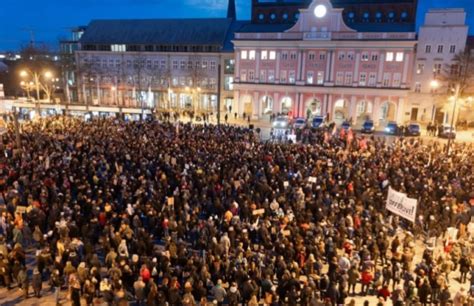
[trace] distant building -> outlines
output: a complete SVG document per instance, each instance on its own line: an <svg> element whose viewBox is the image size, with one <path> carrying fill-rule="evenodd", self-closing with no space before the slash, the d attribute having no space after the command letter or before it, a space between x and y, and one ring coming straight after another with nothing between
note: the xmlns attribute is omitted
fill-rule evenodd
<svg viewBox="0 0 474 306"><path fill-rule="evenodd" d="M72 101L78 101L77 84L76 72L75 57L75 52L79 50L80 46L79 41L86 29L84 25L71 30L71 38L68 40L60 40L60 51L63 83L64 85L64 98L68 104Z"/></svg>
<svg viewBox="0 0 474 306"><path fill-rule="evenodd" d="M286 1L255 1L251 23L242 27L235 36L236 71L234 96L240 113L250 114L255 118L264 118L272 114L280 113L303 117L319 115L325 115L338 123L351 119L354 124L359 125L366 119L373 119L377 126L392 120L402 122L407 119L405 107L412 82L416 40L415 25L416 1L344 1L314 0L304 1L296 6L300 13L294 13L292 4ZM286 22L286 11L293 15L293 22ZM272 12L281 17L273 19Z"/></svg>
<svg viewBox="0 0 474 306"><path fill-rule="evenodd" d="M75 56L75 80L71 83L75 85L78 97L74 100L86 105L113 107L122 109L159 109L190 110L198 112L216 112L218 103L218 80L221 79L221 106L224 110L233 105L233 93L234 59L232 42L233 33L242 24L235 20L235 2L230 0L227 18L180 19L124 20L92 20L78 41L77 48L74 52ZM73 51L75 44L67 51Z"/></svg>
<svg viewBox="0 0 474 306"><path fill-rule="evenodd" d="M440 83L440 88L431 88L432 81L436 80L441 83L444 75L452 68L454 68L453 57L460 52L465 51L468 32L468 27L465 22L466 20L466 12L462 9L433 9L426 12L424 24L419 29L414 76L413 92L409 96L410 103L406 111L408 112L411 120L425 122L435 121L439 123L448 122L452 109L446 109L447 105L445 95L439 96L441 90L447 91Z"/></svg>

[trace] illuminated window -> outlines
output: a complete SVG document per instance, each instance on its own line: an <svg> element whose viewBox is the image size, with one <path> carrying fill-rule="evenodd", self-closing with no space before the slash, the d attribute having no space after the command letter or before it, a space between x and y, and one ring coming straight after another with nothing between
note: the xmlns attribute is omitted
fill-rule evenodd
<svg viewBox="0 0 474 306"><path fill-rule="evenodd" d="M269 59L271 60L275 60L276 58L276 52L274 51L270 51L269 54Z"/></svg>
<svg viewBox="0 0 474 306"><path fill-rule="evenodd" d="M249 60L255 60L256 51L254 50L250 50L249 53Z"/></svg>
<svg viewBox="0 0 474 306"><path fill-rule="evenodd" d="M242 50L244 51L241 51L241 59L242 59L246 60L248 57L248 52L246 50Z"/></svg>
<svg viewBox="0 0 474 306"><path fill-rule="evenodd" d="M264 50L262 51L261 52L261 60L267 60L268 58L268 51Z"/></svg>
<svg viewBox="0 0 474 306"><path fill-rule="evenodd" d="M402 62L404 58L404 53L402 52L397 52L396 55L396 61L398 62Z"/></svg>
<svg viewBox="0 0 474 306"><path fill-rule="evenodd" d="M111 51L114 52L125 52L126 50L126 45L122 45L114 44L116 45L111 45Z"/></svg>
<svg viewBox="0 0 474 306"><path fill-rule="evenodd" d="M389 62L393 61L394 59L394 53L392 52L387 52L386 55L386 61Z"/></svg>
<svg viewBox="0 0 474 306"><path fill-rule="evenodd" d="M312 71L308 71L307 74L307 83L309 84L313 84L314 82L314 72Z"/></svg>

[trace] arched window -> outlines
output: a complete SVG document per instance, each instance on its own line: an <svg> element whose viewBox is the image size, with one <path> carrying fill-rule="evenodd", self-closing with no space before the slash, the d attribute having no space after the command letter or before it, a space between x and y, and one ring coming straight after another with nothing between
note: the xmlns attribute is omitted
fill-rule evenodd
<svg viewBox="0 0 474 306"><path fill-rule="evenodd" d="M276 18L276 14L275 13L271 13L270 18L271 20L275 20Z"/></svg>
<svg viewBox="0 0 474 306"><path fill-rule="evenodd" d="M300 13L298 12L294 14L294 20L297 21L299 19L300 15Z"/></svg>
<svg viewBox="0 0 474 306"><path fill-rule="evenodd" d="M404 20L408 18L408 13L405 11L401 13L401 19Z"/></svg>
<svg viewBox="0 0 474 306"><path fill-rule="evenodd" d="M265 17L263 13L261 13L258 15L258 19L260 20L264 20L264 16Z"/></svg>
<svg viewBox="0 0 474 306"><path fill-rule="evenodd" d="M284 12L286 13L283 13L282 18L285 20L289 19L288 18L288 13Z"/></svg>

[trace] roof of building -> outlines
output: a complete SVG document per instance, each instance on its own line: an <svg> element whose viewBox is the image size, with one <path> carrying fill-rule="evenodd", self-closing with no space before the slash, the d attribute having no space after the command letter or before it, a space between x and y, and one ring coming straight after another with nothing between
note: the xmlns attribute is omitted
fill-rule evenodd
<svg viewBox="0 0 474 306"><path fill-rule="evenodd" d="M283 32L289 29L294 26L294 23L278 24L263 24L247 23L242 25L238 31L240 33L274 33Z"/></svg>
<svg viewBox="0 0 474 306"><path fill-rule="evenodd" d="M119 20L92 20L79 41L83 44L134 44L141 45L145 44L176 45L217 45L224 46L230 28L232 28L233 20L225 18L205 18L201 19L169 19Z"/></svg>

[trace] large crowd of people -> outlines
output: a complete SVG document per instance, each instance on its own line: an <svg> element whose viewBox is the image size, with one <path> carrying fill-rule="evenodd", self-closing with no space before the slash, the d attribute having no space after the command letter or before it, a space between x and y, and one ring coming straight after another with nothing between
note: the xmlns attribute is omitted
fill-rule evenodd
<svg viewBox="0 0 474 306"><path fill-rule="evenodd" d="M109 305L201 305L351 305L370 296L378 297L377 305L473 305L473 248L472 223L474 196L474 147L468 144L455 144L448 155L439 143L425 144L422 140L398 138L392 141L306 129L298 143L284 144L262 142L252 131L243 127L181 124L153 120L132 122L104 118L87 122L69 117L56 117L23 124L19 146L12 129L2 136L0 160L0 191L4 207L0 219L0 286L21 289L26 300L53 290L55 303L68 298L74 306L100 301ZM418 200L417 220L413 223L387 211L385 207L388 186ZM455 291L450 285L461 282ZM460 279L451 277L459 270Z"/></svg>

